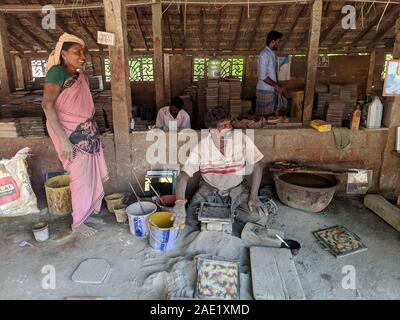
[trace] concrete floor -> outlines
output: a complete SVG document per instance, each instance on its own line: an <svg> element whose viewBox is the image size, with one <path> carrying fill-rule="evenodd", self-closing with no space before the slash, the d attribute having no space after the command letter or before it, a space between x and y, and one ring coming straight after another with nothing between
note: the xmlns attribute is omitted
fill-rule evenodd
<svg viewBox="0 0 400 320"><path fill-rule="evenodd" d="M41 214L14 218L0 218L0 299L62 299L73 296L96 296L112 299L162 299L166 297L158 293L162 281L155 281L165 274L170 282L166 269L172 272L175 266L199 253L206 253L228 257L231 253L224 251L226 247L225 238L205 245L200 249L189 243L196 238L200 240L201 233L186 231L182 241L186 246L184 252L178 248L167 254L158 253L149 246L147 240L136 239L130 233L127 225L117 224L114 217L104 209L99 216L92 218L90 224L100 230L91 239L76 237L62 243L50 240L43 243L36 243L30 230L35 221L50 220L51 238L67 227L71 218L50 216L45 208ZM287 238L298 240L302 246L299 254L294 258L298 273L307 299L400 299L400 234L362 205L361 198L337 197L322 214L305 213L279 204L279 212L270 218L270 227L284 231ZM367 251L337 259L321 247L312 234L312 231L335 225L342 225L358 235L368 247ZM80 262L88 258L104 258L112 265L112 273L102 285L93 285L74 283L70 277ZM356 273L356 289L342 289L343 276L342 268L347 265L354 266ZM56 276L56 288L48 290L42 288L42 281L46 274L42 273L42 268L46 265L55 266ZM38 247L19 247L18 242L26 240ZM241 298L251 298L251 285L247 289L242 291ZM250 283L249 268L244 267L244 282ZM242 249L244 264L248 263L248 249ZM151 285L143 287L143 281L153 274ZM237 238L228 241L236 241L240 244L241 240Z"/></svg>

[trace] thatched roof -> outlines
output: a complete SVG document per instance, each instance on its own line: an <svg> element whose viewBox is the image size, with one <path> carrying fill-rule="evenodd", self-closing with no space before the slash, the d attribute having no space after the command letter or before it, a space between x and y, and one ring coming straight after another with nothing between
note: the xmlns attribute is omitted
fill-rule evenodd
<svg viewBox="0 0 400 320"><path fill-rule="evenodd" d="M265 44L266 35L270 30L275 29L285 34L284 51L302 53L306 52L309 32L311 5L304 2L285 4L267 4L263 1L257 0L265 4L255 4L243 5L247 1L233 1L216 5L213 0L208 5L188 4L177 5L175 1L164 1L163 28L165 52L206 53L257 54ZM101 2L86 0L64 0L65 4L100 4L92 9L67 10L57 11L57 30L45 30L40 27L43 14L39 11L17 12L11 8L35 8L29 5L60 4L63 0L3 0L0 10L10 9L6 14L11 49L18 52L29 51L51 50L60 34L65 31L76 34L84 39L91 50L107 50L107 47L96 44L97 30L104 30L104 15ZM343 1L324 1L320 46L320 50L332 52L370 51L375 48L389 48L393 46L395 35L395 22L399 14L399 4L394 4L392 0L388 7L385 3L355 2L345 2L355 5L357 12L357 30L344 30L341 25ZM135 1L128 1L128 39L133 53L144 53L152 51L152 20L151 5L138 0L141 6L134 6Z"/></svg>

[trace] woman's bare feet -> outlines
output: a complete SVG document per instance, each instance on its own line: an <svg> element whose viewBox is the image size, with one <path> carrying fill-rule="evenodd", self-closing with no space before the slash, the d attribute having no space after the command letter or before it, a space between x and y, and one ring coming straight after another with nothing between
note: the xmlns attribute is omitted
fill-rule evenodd
<svg viewBox="0 0 400 320"><path fill-rule="evenodd" d="M73 229L73 232L76 233L83 235L85 237L89 237L94 235L97 231L97 230L82 223L81 225Z"/></svg>

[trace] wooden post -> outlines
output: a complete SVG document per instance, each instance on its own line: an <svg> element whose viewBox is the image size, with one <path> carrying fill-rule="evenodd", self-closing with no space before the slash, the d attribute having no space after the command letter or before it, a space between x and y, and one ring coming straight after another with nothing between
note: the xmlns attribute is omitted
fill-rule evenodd
<svg viewBox="0 0 400 320"><path fill-rule="evenodd" d="M17 79L16 84L18 88L25 88L25 84L23 68L22 64L21 57L17 55L15 55L15 59L16 77Z"/></svg>
<svg viewBox="0 0 400 320"><path fill-rule="evenodd" d="M167 54L164 54L164 70L165 90L165 104L163 105L169 105L171 99L171 95L170 68L170 56L167 52Z"/></svg>
<svg viewBox="0 0 400 320"><path fill-rule="evenodd" d="M115 34L115 46L109 46L109 53L111 73L112 106L113 114L114 138L116 161L117 176L119 187L127 186L127 182L131 180L131 168L130 159L131 151L129 125L131 118L131 89L128 74L128 49L129 47L127 37L127 14L125 0L103 0L106 31Z"/></svg>
<svg viewBox="0 0 400 320"><path fill-rule="evenodd" d="M398 204L400 201L400 195L399 158L392 154L392 152L395 148L396 127L400 125L400 95L393 98L387 97L387 102L384 108L383 125L389 128L388 137L383 156L380 180L380 187L381 191L395 190L395 200ZM400 8L396 8L397 12L396 31L396 39L395 39L393 55L394 59L400 59Z"/></svg>
<svg viewBox="0 0 400 320"><path fill-rule="evenodd" d="M375 69L376 59L376 52L377 51L373 50L370 55L370 61L368 75L367 84L366 95L371 95L373 91L374 70Z"/></svg>
<svg viewBox="0 0 400 320"><path fill-rule="evenodd" d="M163 48L162 25L162 3L158 0L152 4L152 19L153 41L153 47L154 51L153 56L154 73L155 89L156 99L157 111L165 106L164 72Z"/></svg>
<svg viewBox="0 0 400 320"><path fill-rule="evenodd" d="M14 75L13 77L12 63L10 53L10 47L8 39L7 28L5 17L4 13L0 13L0 77L1 95L4 97L10 96L8 95L15 90Z"/></svg>
<svg viewBox="0 0 400 320"><path fill-rule="evenodd" d="M303 115L303 124L309 124L311 120L312 116L312 110L314 99L314 95L316 79L317 72L318 56L318 52L320 35L322 16L322 9L323 5L322 0L315 0L312 5L311 14L311 24L309 32L309 38L307 58L307 69L306 73L305 94L304 106Z"/></svg>

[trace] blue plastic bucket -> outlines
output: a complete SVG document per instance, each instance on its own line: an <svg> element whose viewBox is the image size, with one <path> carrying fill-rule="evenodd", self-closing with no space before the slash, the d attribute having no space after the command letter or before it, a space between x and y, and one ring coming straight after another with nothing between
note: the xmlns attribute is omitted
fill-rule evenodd
<svg viewBox="0 0 400 320"><path fill-rule="evenodd" d="M126 210L128 217L130 231L135 237L144 238L148 236L149 232L148 223L148 219L150 215L157 211L157 207L154 203L150 202L145 202L141 201L140 204L137 202L132 204L128 206ZM143 206L143 211L142 209Z"/></svg>
<svg viewBox="0 0 400 320"><path fill-rule="evenodd" d="M176 244L180 229L179 227L173 227L173 221L171 220L172 214L171 212L157 212L152 214L149 218L150 236L149 241L152 248L158 251L162 252L166 252L173 248Z"/></svg>

